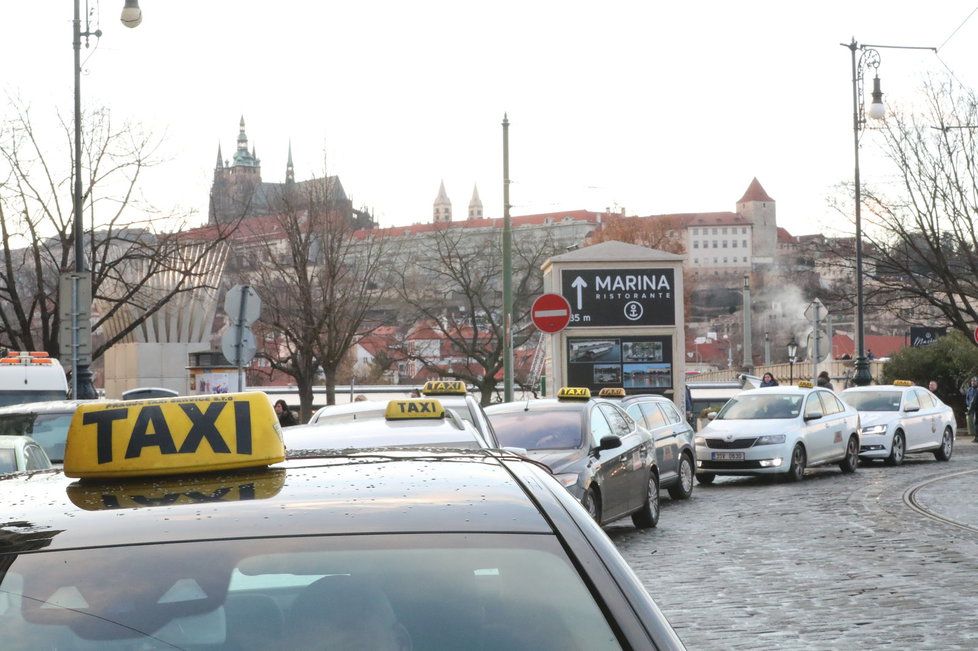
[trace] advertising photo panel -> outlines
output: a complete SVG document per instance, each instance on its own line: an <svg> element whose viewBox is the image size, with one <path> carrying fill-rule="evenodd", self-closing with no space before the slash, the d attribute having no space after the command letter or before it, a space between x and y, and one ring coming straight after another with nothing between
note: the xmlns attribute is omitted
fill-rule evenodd
<svg viewBox="0 0 978 651"><path fill-rule="evenodd" d="M672 365L672 336L647 336L643 337L571 337L567 339L567 386L587 387L594 391L607 387L623 387L628 394L663 393L672 387L673 380Z"/></svg>

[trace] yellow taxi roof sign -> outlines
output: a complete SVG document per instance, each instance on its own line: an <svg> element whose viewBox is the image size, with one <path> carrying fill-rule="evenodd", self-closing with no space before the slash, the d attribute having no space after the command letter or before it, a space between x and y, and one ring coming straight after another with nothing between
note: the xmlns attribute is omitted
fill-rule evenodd
<svg viewBox="0 0 978 651"><path fill-rule="evenodd" d="M600 390L598 396L604 398L622 398L626 396L625 388L619 387L605 387Z"/></svg>
<svg viewBox="0 0 978 651"><path fill-rule="evenodd" d="M796 385L800 388L813 388L814 386L812 382L804 380L800 380Z"/></svg>
<svg viewBox="0 0 978 651"><path fill-rule="evenodd" d="M386 420L436 419L445 418L445 409L437 399L403 399L389 401L385 414Z"/></svg>
<svg viewBox="0 0 978 651"><path fill-rule="evenodd" d="M557 394L557 398L560 400L587 400L591 398L591 394L589 388L583 387L562 387Z"/></svg>
<svg viewBox="0 0 978 651"><path fill-rule="evenodd" d="M467 394L467 388L465 382L456 380L454 381L429 381L425 383L421 391L422 394L431 396L438 395L463 395Z"/></svg>
<svg viewBox="0 0 978 651"><path fill-rule="evenodd" d="M155 399L137 401L84 403L77 408L68 431L63 473L68 477L83 478L134 477L158 476L266 466L284 460L285 452L280 425L268 397L261 392Z"/></svg>
<svg viewBox="0 0 978 651"><path fill-rule="evenodd" d="M913 382L912 382L908 380L894 380L893 383L894 386L913 386Z"/></svg>

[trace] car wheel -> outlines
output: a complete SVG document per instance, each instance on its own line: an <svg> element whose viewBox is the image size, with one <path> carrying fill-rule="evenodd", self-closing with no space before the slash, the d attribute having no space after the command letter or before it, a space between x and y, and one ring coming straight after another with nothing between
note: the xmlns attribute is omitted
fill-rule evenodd
<svg viewBox="0 0 978 651"><path fill-rule="evenodd" d="M947 427L944 432L940 448L934 452L935 458L939 461L949 461L953 453L954 438L953 433L950 427Z"/></svg>
<svg viewBox="0 0 978 651"><path fill-rule="evenodd" d="M690 498L693 490L693 470L692 461L689 455L684 453L681 457L678 472L678 479L677 483L669 487L668 491L671 499L684 500Z"/></svg>
<svg viewBox="0 0 978 651"><path fill-rule="evenodd" d="M645 502L641 509L632 514L632 520L635 527L641 529L651 528L656 526L658 522L660 510L658 477L654 472L650 472L647 488L647 493Z"/></svg>
<svg viewBox="0 0 978 651"><path fill-rule="evenodd" d="M795 482L803 480L807 460L807 456L802 445L796 444L792 452L790 465L787 474L787 480Z"/></svg>
<svg viewBox="0 0 978 651"><path fill-rule="evenodd" d="M715 473L697 473L695 476L697 481L701 484L708 485L713 483L716 477Z"/></svg>
<svg viewBox="0 0 978 651"><path fill-rule="evenodd" d="M599 524L601 524L601 506L600 497L593 488L588 488L582 500L582 504L594 520Z"/></svg>
<svg viewBox="0 0 978 651"><path fill-rule="evenodd" d="M857 470L858 464L858 459L859 445L856 435L851 435L847 443L846 452L844 459L839 465L842 472L848 474L853 473Z"/></svg>
<svg viewBox="0 0 978 651"><path fill-rule="evenodd" d="M898 430L894 432L890 455L885 459L885 463L890 466L898 466L903 463L905 455L905 440L903 430Z"/></svg>

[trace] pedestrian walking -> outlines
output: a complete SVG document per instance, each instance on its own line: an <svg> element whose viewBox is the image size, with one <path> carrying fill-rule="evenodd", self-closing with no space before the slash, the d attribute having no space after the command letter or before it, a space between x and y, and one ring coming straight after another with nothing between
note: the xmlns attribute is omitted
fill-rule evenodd
<svg viewBox="0 0 978 651"><path fill-rule="evenodd" d="M765 372L762 377L762 380L759 387L770 387L779 386L778 381L774 378L773 374L769 372Z"/></svg>
<svg viewBox="0 0 978 651"><path fill-rule="evenodd" d="M976 416L978 416L978 377L972 377L965 394L965 399L966 419L968 431L975 442L978 442L978 432L976 432Z"/></svg>
<svg viewBox="0 0 978 651"><path fill-rule="evenodd" d="M288 407L284 400L280 399L274 403L274 408L278 418L280 426L285 427L293 426L298 424L297 419Z"/></svg>
<svg viewBox="0 0 978 651"><path fill-rule="evenodd" d="M833 386L831 380L827 371L821 371L817 377L816 383L818 387L833 389Z"/></svg>

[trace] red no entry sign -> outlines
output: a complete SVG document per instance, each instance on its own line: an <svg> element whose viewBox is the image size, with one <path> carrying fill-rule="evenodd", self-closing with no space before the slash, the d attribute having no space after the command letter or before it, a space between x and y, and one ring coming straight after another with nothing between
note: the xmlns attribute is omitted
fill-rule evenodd
<svg viewBox="0 0 978 651"><path fill-rule="evenodd" d="M571 313L571 307L568 301L562 296L558 294L549 293L539 296L534 302L531 309L531 317L534 324L539 330L548 333L555 333L564 329L569 324Z"/></svg>
<svg viewBox="0 0 978 651"><path fill-rule="evenodd" d="M976 344L978 344L978 327L976 327L974 332L973 334L973 338Z"/></svg>

